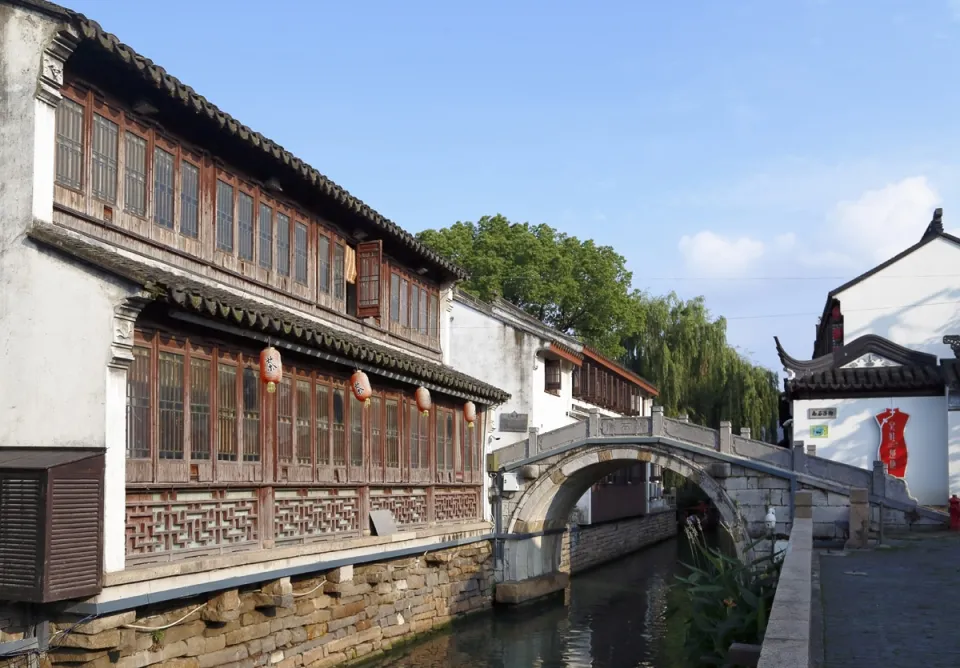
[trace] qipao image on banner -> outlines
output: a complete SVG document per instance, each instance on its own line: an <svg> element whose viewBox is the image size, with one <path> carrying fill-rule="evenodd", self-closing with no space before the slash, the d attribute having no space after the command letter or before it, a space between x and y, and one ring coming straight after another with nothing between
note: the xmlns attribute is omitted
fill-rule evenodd
<svg viewBox="0 0 960 668"><path fill-rule="evenodd" d="M886 410L874 416L880 429L879 459L885 464L890 475L901 478L905 476L908 458L907 446L904 434L906 425L910 416L896 408Z"/></svg>

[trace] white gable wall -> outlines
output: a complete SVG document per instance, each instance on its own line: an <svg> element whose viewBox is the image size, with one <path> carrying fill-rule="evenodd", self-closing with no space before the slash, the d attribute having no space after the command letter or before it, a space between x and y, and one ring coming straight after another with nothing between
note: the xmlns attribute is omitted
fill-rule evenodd
<svg viewBox="0 0 960 668"><path fill-rule="evenodd" d="M891 265L838 294L844 319L844 341L848 343L863 335L874 334L911 349L941 357L954 357L950 347L941 342L944 335L960 333L960 245L942 238L938 238Z"/></svg>
<svg viewBox="0 0 960 668"><path fill-rule="evenodd" d="M960 469L948 471L947 424L946 398L941 397L913 397L799 400L793 402L794 440L817 446L815 455L866 469L872 469L874 461L879 459L880 430L874 416L888 408L897 408L910 416L904 432L908 455L908 461L905 479L910 493L922 505L946 506L950 493L960 493ZM837 407L837 418L828 420L807 418L809 408ZM810 438L810 428L814 425L828 425L828 438ZM954 420L953 432L960 432L960 420ZM960 416L960 411L950 414Z"/></svg>

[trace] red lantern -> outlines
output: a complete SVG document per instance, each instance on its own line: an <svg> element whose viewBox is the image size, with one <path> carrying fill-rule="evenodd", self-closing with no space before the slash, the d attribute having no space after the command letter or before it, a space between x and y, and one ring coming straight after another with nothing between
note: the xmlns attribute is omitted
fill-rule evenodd
<svg viewBox="0 0 960 668"><path fill-rule="evenodd" d="M476 408L474 402L469 401L464 404L463 409L464 418L467 423L468 428L473 428L476 418Z"/></svg>
<svg viewBox="0 0 960 668"><path fill-rule="evenodd" d="M430 392L426 388L421 386L415 392L415 397L418 410L425 416L428 415L432 404Z"/></svg>
<svg viewBox="0 0 960 668"><path fill-rule="evenodd" d="M280 382L282 378L282 366L281 357L279 351L271 346L269 346L260 352L260 373L261 381L267 384L267 393L274 393L276 390L276 384Z"/></svg>
<svg viewBox="0 0 960 668"><path fill-rule="evenodd" d="M357 369L350 379L350 384L355 397L357 400L368 404L372 395L372 389L366 373Z"/></svg>

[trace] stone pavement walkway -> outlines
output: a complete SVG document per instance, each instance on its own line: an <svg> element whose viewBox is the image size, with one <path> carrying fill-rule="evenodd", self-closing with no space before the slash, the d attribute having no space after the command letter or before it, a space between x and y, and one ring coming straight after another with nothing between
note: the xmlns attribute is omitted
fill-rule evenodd
<svg viewBox="0 0 960 668"><path fill-rule="evenodd" d="M960 635L958 605L960 597L960 534L939 532L934 534L903 534L888 537L886 548L847 552L844 556L821 552L819 577L822 604L824 668L960 668Z"/></svg>

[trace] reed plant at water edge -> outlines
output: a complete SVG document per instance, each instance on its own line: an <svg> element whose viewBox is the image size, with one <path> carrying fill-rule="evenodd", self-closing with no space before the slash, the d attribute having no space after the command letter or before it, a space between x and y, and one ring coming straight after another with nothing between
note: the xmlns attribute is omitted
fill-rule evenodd
<svg viewBox="0 0 960 668"><path fill-rule="evenodd" d="M724 553L721 549L708 545L698 518L691 518L683 529L691 549L692 563L682 563L688 574L675 576L676 581L672 586L680 591L673 613L684 617L682 624L686 665L723 666L732 643L761 644L772 604L781 563L769 553L759 557L752 556L762 539L749 544L744 550L745 560ZM741 525L731 527L724 523L723 527L737 543L743 534Z"/></svg>

